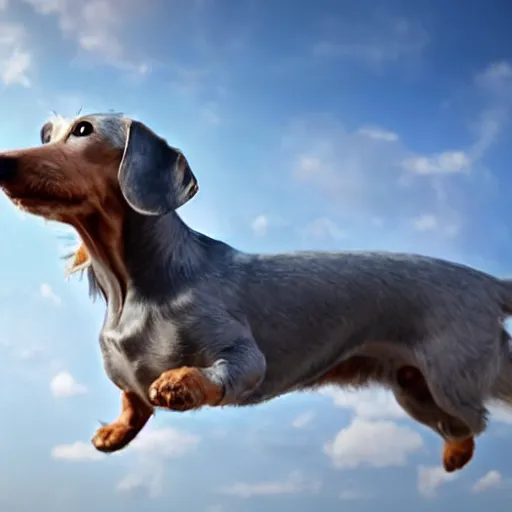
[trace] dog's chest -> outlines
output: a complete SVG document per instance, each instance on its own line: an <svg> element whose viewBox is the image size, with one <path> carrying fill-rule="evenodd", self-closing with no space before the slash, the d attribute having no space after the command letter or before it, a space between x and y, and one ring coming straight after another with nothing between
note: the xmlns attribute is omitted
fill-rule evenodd
<svg viewBox="0 0 512 512"><path fill-rule="evenodd" d="M180 346L179 333L175 324L170 321L162 321L156 322L152 319L139 317L139 321L127 322L122 322L114 329L105 328L100 335L100 345L105 370L110 380L116 384L120 389L133 391L142 396L147 397L149 385L165 371L180 366Z"/></svg>

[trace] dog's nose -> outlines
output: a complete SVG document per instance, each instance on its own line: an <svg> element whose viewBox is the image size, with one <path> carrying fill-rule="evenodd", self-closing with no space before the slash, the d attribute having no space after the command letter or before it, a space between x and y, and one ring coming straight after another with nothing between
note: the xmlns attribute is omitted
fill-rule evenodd
<svg viewBox="0 0 512 512"><path fill-rule="evenodd" d="M7 156L0 156L0 181L6 181L14 177L16 173L17 169L17 160L15 157Z"/></svg>

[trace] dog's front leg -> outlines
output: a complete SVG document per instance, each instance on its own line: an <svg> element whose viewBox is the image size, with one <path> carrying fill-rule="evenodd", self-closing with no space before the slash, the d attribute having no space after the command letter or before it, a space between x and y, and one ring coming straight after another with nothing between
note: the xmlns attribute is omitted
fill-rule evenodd
<svg viewBox="0 0 512 512"><path fill-rule="evenodd" d="M213 406L218 406L238 403L261 383L265 375L266 367L266 361L252 337L245 336L234 343L224 347L216 356L212 365L204 368L194 367L183 367L165 372L150 386L149 393L150 401L154 406L167 408L177 411L183 411L200 408L206 405Z"/></svg>
<svg viewBox="0 0 512 512"><path fill-rule="evenodd" d="M122 410L117 420L98 429L92 440L93 445L100 451L105 452L113 452L122 449L132 441L142 429L153 413L153 408L142 401L134 392L122 392Z"/></svg>

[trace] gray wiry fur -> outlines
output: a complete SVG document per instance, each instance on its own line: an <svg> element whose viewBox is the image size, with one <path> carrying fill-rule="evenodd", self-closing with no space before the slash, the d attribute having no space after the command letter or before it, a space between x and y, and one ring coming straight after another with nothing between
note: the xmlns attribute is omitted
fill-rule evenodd
<svg viewBox="0 0 512 512"><path fill-rule="evenodd" d="M359 354L377 357L382 364L381 381L393 390L398 401L411 415L446 437L465 437L480 434L486 427L486 401L492 398L512 400L508 338L503 326L504 316L512 312L512 283L452 262L411 254L349 252L335 253L308 252L271 255L246 254L188 228L175 211L155 217L131 211L126 218L124 235L126 264L130 275L130 288L121 314L109 307L100 339L107 374L121 388L135 390L146 399L149 385L164 371L183 366L203 367L211 379L223 385L227 402L238 405L256 404L312 383L348 357ZM436 404L453 419L448 434L432 421L424 404L418 404L396 387L392 370L405 363L418 367L425 377ZM93 261L92 272L99 281L111 277ZM100 288L111 289L106 282Z"/></svg>
<svg viewBox="0 0 512 512"><path fill-rule="evenodd" d="M133 212L126 221L126 260L132 280L126 303L119 318L107 316L101 342L107 371L111 379L123 388L135 388L142 394L163 371L185 365L204 367L213 379L223 384L230 401L240 405L252 404L278 396L317 379L346 358L361 353L399 360L418 367L424 374L436 402L447 413L462 420L475 436L484 430L486 411L483 402L492 397L509 399L512 395L508 344L503 332L503 317L512 310L512 284L461 265L417 255L384 253L305 253L270 255L245 254L190 229L172 212L162 217L143 217Z"/></svg>
<svg viewBox="0 0 512 512"><path fill-rule="evenodd" d="M348 357L361 354L376 358L380 365L373 378L393 390L400 404L414 417L446 437L464 438L482 433L486 426L486 403L493 398L512 403L512 369L504 318L512 313L512 283L461 265L419 255L376 252L302 253L267 255L247 254L188 228L174 210L162 215L146 215L130 209L124 222L124 251L130 284L121 309L114 275L99 261L92 260L90 271L91 289L106 293L107 310L100 340L106 373L121 389L133 390L148 402L148 387L162 372L184 366L201 367L212 380L222 385L228 403L241 406L258 403L314 383ZM394 370L405 363L417 367L424 375L433 397L432 407L418 403L397 387ZM126 139L126 123L120 116L86 116L95 122L108 143L121 146ZM448 432L438 426L439 408L453 420ZM142 172L136 179L153 179L161 168L148 178Z"/></svg>

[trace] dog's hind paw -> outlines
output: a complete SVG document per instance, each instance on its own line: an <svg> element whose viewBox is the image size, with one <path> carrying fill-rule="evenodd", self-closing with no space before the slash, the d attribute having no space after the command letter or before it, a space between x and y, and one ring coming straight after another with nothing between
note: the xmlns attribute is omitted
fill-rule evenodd
<svg viewBox="0 0 512 512"><path fill-rule="evenodd" d="M185 411L199 408L205 405L216 405L222 397L223 390L220 386L209 380L205 374L200 368L190 367L183 367L178 369L165 372L150 386L149 393L149 397L152 405L166 408L177 411Z"/></svg>
<svg viewBox="0 0 512 512"><path fill-rule="evenodd" d="M453 472L461 469L469 463L473 456L475 448L475 442L473 436L463 441L446 441L444 446L443 457L443 466L447 472Z"/></svg>

